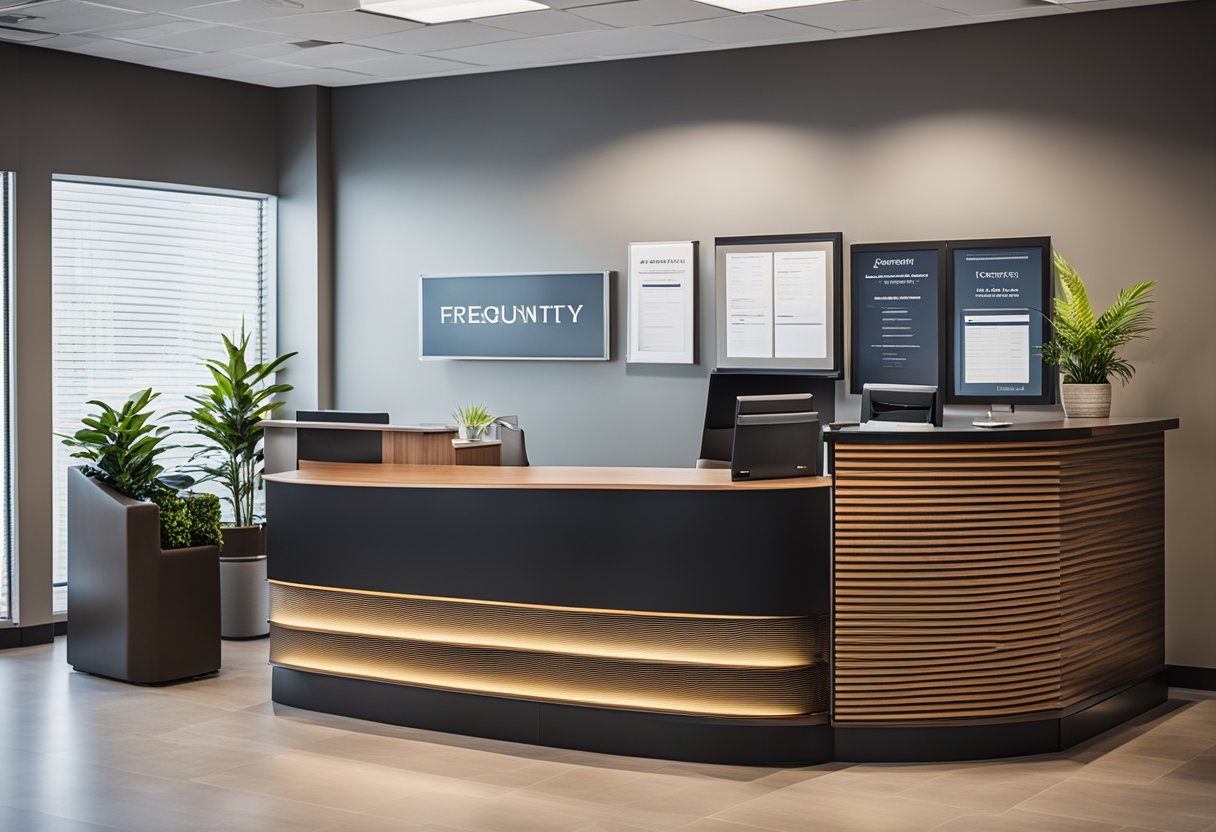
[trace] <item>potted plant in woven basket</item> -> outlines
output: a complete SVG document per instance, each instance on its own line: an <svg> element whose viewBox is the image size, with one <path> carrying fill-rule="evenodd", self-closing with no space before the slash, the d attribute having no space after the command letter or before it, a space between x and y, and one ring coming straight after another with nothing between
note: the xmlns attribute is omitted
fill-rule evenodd
<svg viewBox="0 0 1216 832"><path fill-rule="evenodd" d="M1112 304L1099 315L1094 312L1083 281L1073 266L1058 252L1053 253L1059 288L1054 305L1053 336L1042 348L1043 360L1060 369L1062 401L1067 418L1107 418L1111 408L1111 378L1117 378L1125 385L1134 375L1134 367L1119 353L1125 345L1151 331L1151 292L1157 281L1143 281L1121 290Z"/></svg>
<svg viewBox="0 0 1216 832"><path fill-rule="evenodd" d="M202 394L186 397L196 407L181 414L193 420L196 433L206 441L188 447L195 448L192 471L201 475L199 480L219 482L231 513L231 523L221 526L223 553L221 559L221 635L226 638L256 638L268 634L265 527L254 515L254 496L260 485L264 455L262 422L284 403L272 397L292 389L291 384L273 383L273 376L295 352L286 354L267 362L250 362L247 353L251 337L243 329L236 342L221 334L226 357L204 361L213 383L199 385Z"/></svg>

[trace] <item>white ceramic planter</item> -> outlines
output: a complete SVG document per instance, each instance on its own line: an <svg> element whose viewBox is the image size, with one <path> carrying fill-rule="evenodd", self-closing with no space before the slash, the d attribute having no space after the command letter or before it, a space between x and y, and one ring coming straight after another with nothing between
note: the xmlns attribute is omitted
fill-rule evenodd
<svg viewBox="0 0 1216 832"><path fill-rule="evenodd" d="M483 426L473 427L463 425L458 427L458 433L460 440L477 441L482 439L486 428Z"/></svg>
<svg viewBox="0 0 1216 832"><path fill-rule="evenodd" d="M1077 384L1063 383L1061 387L1063 404L1066 418L1106 418L1110 416L1111 402L1111 387L1110 383L1100 384Z"/></svg>

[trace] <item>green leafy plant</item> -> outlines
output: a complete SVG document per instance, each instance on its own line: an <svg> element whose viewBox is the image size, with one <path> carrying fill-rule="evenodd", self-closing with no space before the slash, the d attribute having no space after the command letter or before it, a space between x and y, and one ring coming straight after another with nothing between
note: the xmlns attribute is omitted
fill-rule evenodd
<svg viewBox="0 0 1216 832"><path fill-rule="evenodd" d="M459 426L465 428L474 436L479 436L495 419L484 404L470 403L470 404L457 406L452 412L452 416Z"/></svg>
<svg viewBox="0 0 1216 832"><path fill-rule="evenodd" d="M246 356L250 338L243 327L237 343L221 334L225 351L225 359L206 359L204 363L214 383L199 385L204 394L186 397L196 407L182 413L194 421L197 433L207 442L189 447L196 449L192 462L202 481L215 480L221 484L225 492L224 499L232 509L234 527L254 524L254 495L259 486L264 453L261 445L264 431L259 424L284 403L272 401L273 396L293 389L290 384L267 382L295 352L282 355L269 362L250 363Z"/></svg>
<svg viewBox="0 0 1216 832"><path fill-rule="evenodd" d="M1124 385L1133 377L1134 367L1118 353L1123 346L1151 331L1151 291L1158 281L1144 281L1119 291L1115 301L1101 315L1096 315L1089 300L1084 283L1074 267L1058 252L1054 252L1054 262L1060 289L1054 304L1053 336L1042 348L1043 360L1059 368L1066 384L1107 384L1112 377L1118 377Z"/></svg>
<svg viewBox="0 0 1216 832"><path fill-rule="evenodd" d="M88 401L100 411L83 418L84 427L71 436L59 434L64 445L76 449L71 457L87 460L83 473L112 487L122 494L137 499L146 499L165 489L175 490L189 485L190 477L166 475L157 457L174 446L164 444L170 433L170 428L153 424L150 404L161 395L149 388L134 393L118 410L99 400Z"/></svg>
<svg viewBox="0 0 1216 832"><path fill-rule="evenodd" d="M205 493L180 495L168 488L152 493L150 500L159 508L161 548L166 550L207 545L223 546L220 528L221 507L219 497Z"/></svg>

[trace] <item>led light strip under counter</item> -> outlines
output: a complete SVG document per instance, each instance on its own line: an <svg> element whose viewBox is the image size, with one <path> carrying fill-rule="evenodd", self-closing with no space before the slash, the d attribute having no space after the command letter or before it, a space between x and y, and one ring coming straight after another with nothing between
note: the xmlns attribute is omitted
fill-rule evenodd
<svg viewBox="0 0 1216 832"><path fill-rule="evenodd" d="M823 617L704 615L606 610L430 597L310 586L272 580L271 662L278 666L326 674L477 693L622 708L720 716L781 717L823 712L827 708L826 621Z"/></svg>

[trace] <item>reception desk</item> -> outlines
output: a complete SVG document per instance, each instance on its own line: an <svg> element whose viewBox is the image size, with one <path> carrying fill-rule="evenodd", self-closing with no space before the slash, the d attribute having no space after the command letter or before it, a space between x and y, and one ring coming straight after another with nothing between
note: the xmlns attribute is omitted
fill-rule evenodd
<svg viewBox="0 0 1216 832"><path fill-rule="evenodd" d="M839 760L921 760L1008 756L1064 749L1165 701L1164 610L1164 432L1179 427L1176 418L1030 421L998 432L975 429L968 420L948 421L943 428L922 432L841 431L827 434L834 480L834 739Z"/></svg>
<svg viewBox="0 0 1216 832"><path fill-rule="evenodd" d="M830 481L824 478L734 483L726 470L599 468L516 468L421 465L311 463L302 469L267 476L273 699L277 703L384 722L539 744L619 753L717 762L787 764L830 759L828 632L829 601Z"/></svg>
<svg viewBox="0 0 1216 832"><path fill-rule="evenodd" d="M767 765L984 758L1055 752L1164 702L1164 438L1177 419L1037 421L994 433L959 422L926 432L839 431L827 435L833 477L732 483L726 470L599 468L505 468L476 466L318 463L267 476L273 700L282 704L378 721L536 744L686 760Z"/></svg>

